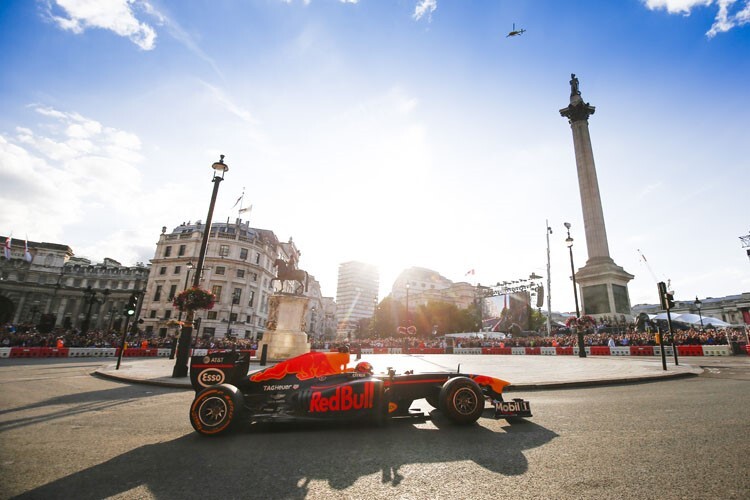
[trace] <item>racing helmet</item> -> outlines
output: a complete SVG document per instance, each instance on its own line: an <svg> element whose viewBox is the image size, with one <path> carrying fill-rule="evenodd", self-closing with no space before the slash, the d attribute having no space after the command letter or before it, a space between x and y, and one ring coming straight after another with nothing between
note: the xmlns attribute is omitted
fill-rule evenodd
<svg viewBox="0 0 750 500"><path fill-rule="evenodd" d="M371 374L373 373L373 369L372 365L368 362L364 361L361 361L356 365L355 370L356 372L363 373Z"/></svg>

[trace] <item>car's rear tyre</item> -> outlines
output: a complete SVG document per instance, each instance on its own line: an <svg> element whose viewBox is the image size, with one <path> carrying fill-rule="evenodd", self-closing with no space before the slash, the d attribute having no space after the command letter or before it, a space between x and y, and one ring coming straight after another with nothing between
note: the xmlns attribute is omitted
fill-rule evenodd
<svg viewBox="0 0 750 500"><path fill-rule="evenodd" d="M446 417L455 424L470 424L475 422L483 414L485 403L484 396L478 385L471 379L464 377L456 377L446 381L440 391L439 404L439 408Z"/></svg>
<svg viewBox="0 0 750 500"><path fill-rule="evenodd" d="M190 420L193 427L199 434L210 436L221 434L230 430L238 419L238 415L241 411L243 406L243 396L237 388L229 384L222 384L204 389L197 394L190 408Z"/></svg>

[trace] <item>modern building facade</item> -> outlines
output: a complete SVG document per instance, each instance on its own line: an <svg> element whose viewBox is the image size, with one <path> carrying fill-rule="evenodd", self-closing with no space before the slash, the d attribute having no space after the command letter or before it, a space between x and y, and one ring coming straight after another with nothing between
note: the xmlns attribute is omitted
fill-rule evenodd
<svg viewBox="0 0 750 500"><path fill-rule="evenodd" d="M88 259L75 256L73 251L68 245L53 243L28 241L28 256L25 241L12 239L10 260L0 256L0 323L27 324L41 324L43 317L49 328L62 327L69 329L110 330L119 331L124 322L123 309L132 292L141 295L148 279L149 268L141 263L131 267L121 265L118 261L106 257L102 263L93 263Z"/></svg>
<svg viewBox="0 0 750 500"><path fill-rule="evenodd" d="M337 322L337 338L342 339L353 335L361 319L373 317L378 300L379 282L379 274L376 266L356 261L350 261L339 265L336 300Z"/></svg>
<svg viewBox="0 0 750 500"><path fill-rule="evenodd" d="M276 276L276 259L299 261L299 251L293 241L280 242L273 231L250 227L248 222L238 219L230 223L212 223L209 236L201 280L201 287L211 291L216 297L215 306L210 310L195 311L200 320L196 335L219 338L229 336L241 338L257 339L265 329L269 311L269 298L275 290L282 291L278 282L271 282ZM177 333L172 320L181 320L181 314L172 304L174 297L193 282L192 273L196 266L205 227L200 221L181 224L168 233L166 227L162 229L151 264L152 270L146 289L142 315L145 331L164 336ZM305 324L313 325L312 308L322 308L319 283L310 275L307 295L313 297ZM292 283L286 283L284 291L291 291Z"/></svg>

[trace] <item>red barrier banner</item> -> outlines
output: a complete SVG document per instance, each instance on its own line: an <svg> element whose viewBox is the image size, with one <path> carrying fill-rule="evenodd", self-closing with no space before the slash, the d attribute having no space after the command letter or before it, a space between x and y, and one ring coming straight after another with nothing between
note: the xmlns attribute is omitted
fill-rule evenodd
<svg viewBox="0 0 750 500"><path fill-rule="evenodd" d="M526 347L525 350L527 355L541 355L541 348L539 347Z"/></svg>
<svg viewBox="0 0 750 500"><path fill-rule="evenodd" d="M14 358L18 358L39 357L39 351L38 353L39 348L16 347L12 347L10 353L9 357Z"/></svg>
<svg viewBox="0 0 750 500"><path fill-rule="evenodd" d="M631 356L654 356L654 351L653 346L630 346L630 352Z"/></svg>
<svg viewBox="0 0 750 500"><path fill-rule="evenodd" d="M593 355L612 355L608 346L591 346L590 349L590 354Z"/></svg>
<svg viewBox="0 0 750 500"><path fill-rule="evenodd" d="M678 355L687 356L704 356L703 350L701 345L679 345L675 347L677 347Z"/></svg>
<svg viewBox="0 0 750 500"><path fill-rule="evenodd" d="M492 347L490 348L482 348L482 354L501 355L512 355L512 350L508 347Z"/></svg>
<svg viewBox="0 0 750 500"><path fill-rule="evenodd" d="M556 347L556 354L559 355L573 355L574 353L574 348L572 347Z"/></svg>

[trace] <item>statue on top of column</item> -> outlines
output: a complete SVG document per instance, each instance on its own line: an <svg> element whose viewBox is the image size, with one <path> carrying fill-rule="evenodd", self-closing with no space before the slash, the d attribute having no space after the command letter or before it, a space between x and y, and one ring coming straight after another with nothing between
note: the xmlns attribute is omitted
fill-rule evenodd
<svg viewBox="0 0 750 500"><path fill-rule="evenodd" d="M579 89L579 81L575 74L571 73L571 78L570 82L571 90L571 97L575 95L581 95L581 93Z"/></svg>

